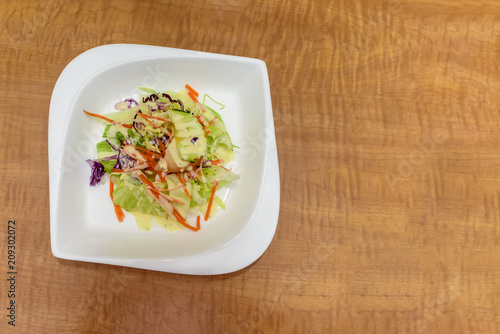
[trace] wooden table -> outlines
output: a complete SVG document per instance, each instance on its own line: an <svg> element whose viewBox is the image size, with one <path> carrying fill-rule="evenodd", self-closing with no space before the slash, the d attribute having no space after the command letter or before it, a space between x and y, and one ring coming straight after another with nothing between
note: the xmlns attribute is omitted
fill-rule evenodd
<svg viewBox="0 0 500 334"><path fill-rule="evenodd" d="M499 333L500 329L500 3L493 1L390 0L386 1L244 1L240 0L178 1L18 1L2 1L0 8L0 71L2 114L0 161L2 171L1 214L1 333ZM253 265L232 274L205 277L181 275L57 259L50 252L47 132L49 103L54 83L68 62L87 49L109 43L131 43L157 45L260 58L268 64L281 174L281 208L277 233L267 252ZM9 326L8 226L9 219L16 221L15 327Z"/></svg>

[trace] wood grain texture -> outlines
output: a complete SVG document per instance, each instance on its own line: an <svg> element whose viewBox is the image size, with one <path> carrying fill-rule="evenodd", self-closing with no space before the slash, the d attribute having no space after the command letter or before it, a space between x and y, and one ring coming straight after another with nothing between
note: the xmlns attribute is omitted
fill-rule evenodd
<svg viewBox="0 0 500 334"><path fill-rule="evenodd" d="M2 226L0 244L2 248L0 333L500 333L500 93L500 3L493 1L390 0L276 1L211 0L207 1L19 1L1 1L0 12L0 93L2 122L0 157ZM276 236L267 252L253 265L236 273L210 277L187 276L55 259L50 252L48 183L47 130L50 95L60 73L70 60L89 48L108 43L139 43L254 57L265 60L269 70L281 175L281 212ZM17 327L6 326L6 244L8 219L16 219L18 240Z"/></svg>

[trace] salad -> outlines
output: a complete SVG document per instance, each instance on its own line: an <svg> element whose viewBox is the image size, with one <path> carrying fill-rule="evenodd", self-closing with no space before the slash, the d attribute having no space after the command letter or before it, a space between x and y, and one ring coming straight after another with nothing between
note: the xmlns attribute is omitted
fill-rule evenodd
<svg viewBox="0 0 500 334"><path fill-rule="evenodd" d="M206 221L214 217L219 207L225 210L225 205L215 192L240 178L224 165L234 159L233 145L220 114L205 104L205 98L210 96L205 94L202 102L198 101L199 93L187 84L186 88L178 92L172 91L157 92L149 88L139 87L145 93L140 95L139 101L127 99L115 105L116 112L100 115L83 110L88 115L107 122L102 139L97 145L97 159L87 160L91 167L90 185L95 186L109 179L110 193L118 221L122 222L124 218L124 210L135 216L139 228L143 230L151 230L154 221L160 226L170 231L174 231L186 228L195 231L200 230L202 217Z"/></svg>

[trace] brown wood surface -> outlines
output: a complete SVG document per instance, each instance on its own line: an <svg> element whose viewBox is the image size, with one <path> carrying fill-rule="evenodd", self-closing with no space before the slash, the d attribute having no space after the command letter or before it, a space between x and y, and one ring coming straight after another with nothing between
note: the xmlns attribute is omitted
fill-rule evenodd
<svg viewBox="0 0 500 334"><path fill-rule="evenodd" d="M2 127L0 132L1 202L0 333L42 333L500 333L500 2L423 0L259 1L226 0L192 1L52 1L0 1L0 92ZM165 46L259 58L266 61L269 72L281 177L281 210L276 236L266 253L253 265L236 273L209 277L189 276L56 259L50 252L47 126L51 91L61 71L75 56L92 47L112 43L132 43ZM16 328L7 325L7 220L17 221Z"/></svg>

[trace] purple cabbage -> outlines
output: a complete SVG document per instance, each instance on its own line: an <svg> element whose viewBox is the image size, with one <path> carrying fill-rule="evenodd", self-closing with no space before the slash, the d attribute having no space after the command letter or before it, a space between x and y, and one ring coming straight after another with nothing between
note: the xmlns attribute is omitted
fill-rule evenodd
<svg viewBox="0 0 500 334"><path fill-rule="evenodd" d="M180 106L182 111L186 111L184 109L184 106L181 100L180 99L174 100L170 97L171 96L165 93L162 93L162 96L167 98L171 103L177 102Z"/></svg>
<svg viewBox="0 0 500 334"><path fill-rule="evenodd" d="M163 135L163 136L159 138L162 143L166 146L168 144L170 137L166 134Z"/></svg>
<svg viewBox="0 0 500 334"><path fill-rule="evenodd" d="M107 138L106 141L110 146L113 150L120 152L119 148L116 147L112 144L111 143Z"/></svg>
<svg viewBox="0 0 500 334"><path fill-rule="evenodd" d="M123 155L119 152L118 154L117 161L113 167L115 169L123 169L122 166L121 159L122 159L121 155Z"/></svg>
<svg viewBox="0 0 500 334"><path fill-rule="evenodd" d="M158 96L155 94L151 94L150 96L143 98L142 97L142 101L143 103L150 102L156 102L158 100Z"/></svg>
<svg viewBox="0 0 500 334"><path fill-rule="evenodd" d="M130 109L131 108L135 106L139 105L139 103L133 99L125 99L124 102L128 102L129 104L128 108ZM136 104L134 105L131 104Z"/></svg>
<svg viewBox="0 0 500 334"><path fill-rule="evenodd" d="M96 159L94 160L99 161L108 161L117 159L119 154L111 156L109 156L104 158Z"/></svg>
<svg viewBox="0 0 500 334"><path fill-rule="evenodd" d="M159 105L163 102L157 102L159 98L157 94L152 94L148 96L141 99L143 103L152 102L156 102L157 106L161 109L164 105L165 104ZM172 99L170 95L165 93L161 93L161 97L162 96L166 98L172 103L176 102L180 105L181 111L185 111L184 106L181 100L179 99L175 99L177 100ZM136 103L138 103L134 100L131 100ZM129 101L127 100L126 100L124 101Z"/></svg>
<svg viewBox="0 0 500 334"><path fill-rule="evenodd" d="M169 137L167 134L165 134L161 137L158 137L151 132L149 130L148 133L155 139L150 140L149 142L154 145L159 145L159 142L163 143L165 147L168 143L170 138Z"/></svg>
<svg viewBox="0 0 500 334"><path fill-rule="evenodd" d="M123 110L132 108L133 107L138 105L138 102L132 99L126 99L120 102L119 102L115 105L115 109L119 110Z"/></svg>
<svg viewBox="0 0 500 334"><path fill-rule="evenodd" d="M177 100L176 100L180 105L182 111L185 111L184 106L181 100L179 99Z"/></svg>
<svg viewBox="0 0 500 334"><path fill-rule="evenodd" d="M193 137L191 140L191 141L194 145L198 139L198 137Z"/></svg>
<svg viewBox="0 0 500 334"><path fill-rule="evenodd" d="M120 152L118 155L117 161L113 167L113 168L118 169L124 169L136 166L137 162L137 161L132 159L128 156L127 155Z"/></svg>
<svg viewBox="0 0 500 334"><path fill-rule="evenodd" d="M91 168L90 185L90 186L94 186L97 185L105 174L105 170L103 164L99 162L94 160L89 159L87 160L86 160L89 164Z"/></svg>
<svg viewBox="0 0 500 334"><path fill-rule="evenodd" d="M162 96L167 98L172 104L174 100L171 98L169 94L163 93L162 92Z"/></svg>
<svg viewBox="0 0 500 334"><path fill-rule="evenodd" d="M144 137L140 132L139 130L144 126L142 123L139 123L135 121L137 119L138 113L143 113L139 110L137 114L134 117L133 125L133 129L142 137Z"/></svg>

